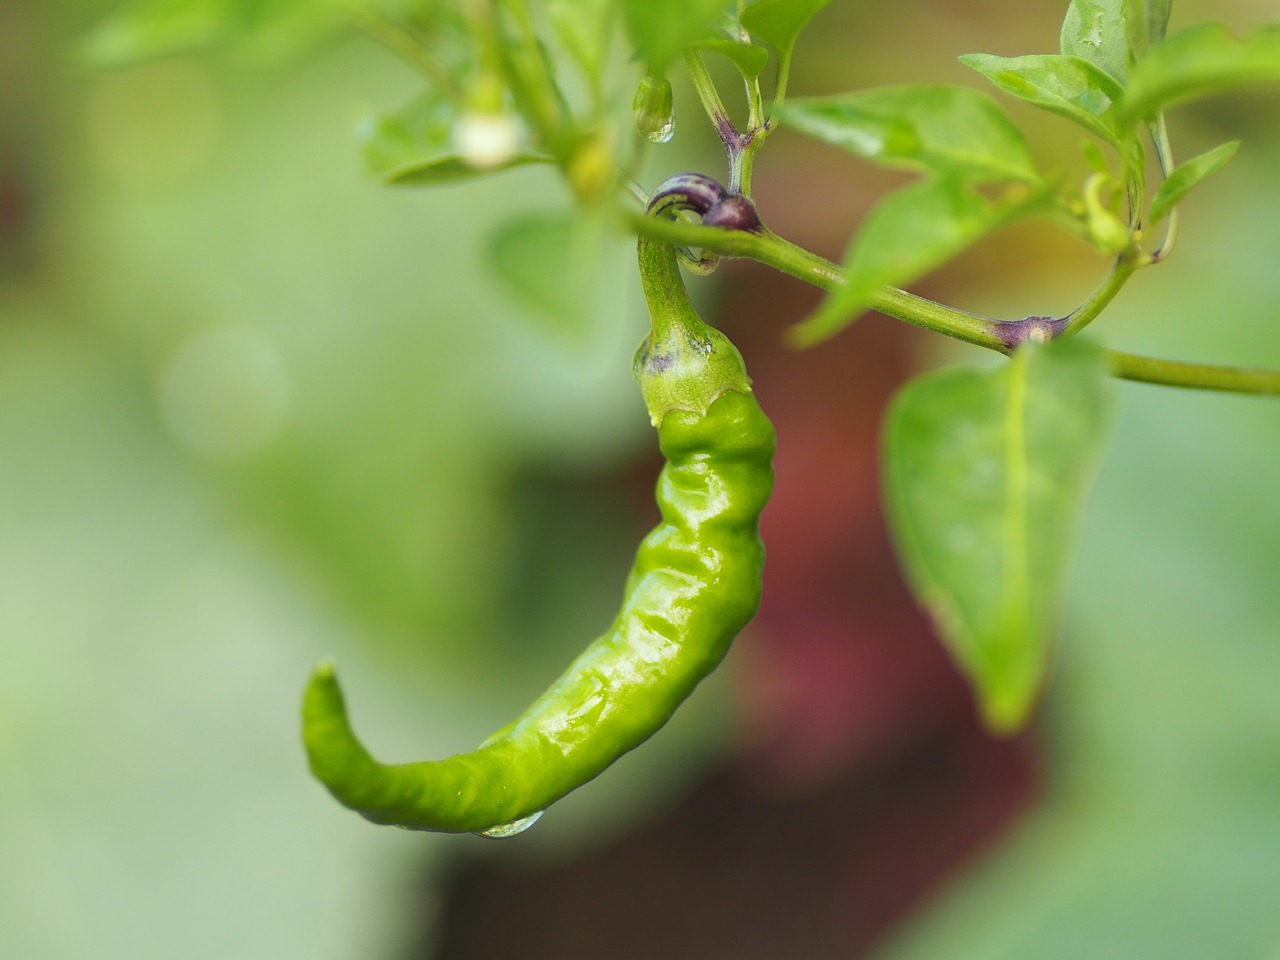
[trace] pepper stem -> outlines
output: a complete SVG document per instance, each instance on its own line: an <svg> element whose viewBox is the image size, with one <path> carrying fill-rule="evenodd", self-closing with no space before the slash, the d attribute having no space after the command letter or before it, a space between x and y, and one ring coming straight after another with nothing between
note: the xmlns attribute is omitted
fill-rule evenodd
<svg viewBox="0 0 1280 960"><path fill-rule="evenodd" d="M676 409L688 410L703 415L717 398L729 391L751 392L750 381L738 350L723 334L703 322L690 302L679 268L675 248L641 236L637 248L642 287L651 316L651 331L637 351L633 367L654 425L659 426L667 413Z"/></svg>

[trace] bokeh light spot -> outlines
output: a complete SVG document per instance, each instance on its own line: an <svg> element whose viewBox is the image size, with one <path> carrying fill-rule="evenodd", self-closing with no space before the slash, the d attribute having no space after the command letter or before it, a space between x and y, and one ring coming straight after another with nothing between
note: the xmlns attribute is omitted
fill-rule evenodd
<svg viewBox="0 0 1280 960"><path fill-rule="evenodd" d="M179 440L193 452L218 461L245 459L262 449L276 437L285 423L289 405L288 374L274 346L263 334L250 328L223 326L203 330L185 341L176 351L161 374L160 397L166 420Z"/></svg>

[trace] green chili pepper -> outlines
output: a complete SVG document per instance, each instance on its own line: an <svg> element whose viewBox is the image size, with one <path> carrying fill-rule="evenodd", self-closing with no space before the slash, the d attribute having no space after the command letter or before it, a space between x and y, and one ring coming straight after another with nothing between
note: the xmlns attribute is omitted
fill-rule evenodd
<svg viewBox="0 0 1280 960"><path fill-rule="evenodd" d="M547 806L590 779L656 732L724 656L731 641L759 607L764 554L757 521L772 489L773 428L756 403L739 352L722 334L700 322L686 295L673 249L641 240L639 247L641 275L652 318L652 333L637 353L635 368L666 461L655 492L663 519L639 546L618 617L516 721L492 735L477 750L440 761L387 765L374 760L352 732L332 665L323 663L314 673L304 699L303 733L312 771L340 802L374 822L424 830L509 836L527 827Z"/></svg>

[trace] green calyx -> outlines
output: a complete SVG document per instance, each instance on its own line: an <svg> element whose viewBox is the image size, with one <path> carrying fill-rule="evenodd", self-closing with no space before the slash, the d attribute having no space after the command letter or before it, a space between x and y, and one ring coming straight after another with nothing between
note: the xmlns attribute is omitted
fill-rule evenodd
<svg viewBox="0 0 1280 960"><path fill-rule="evenodd" d="M636 352L633 368L654 426L660 426L667 412L684 409L704 416L714 400L731 391L751 393L751 382L739 351L723 334L702 322L689 300L680 274L675 249L642 238L637 246L642 284L651 317L651 332Z"/></svg>

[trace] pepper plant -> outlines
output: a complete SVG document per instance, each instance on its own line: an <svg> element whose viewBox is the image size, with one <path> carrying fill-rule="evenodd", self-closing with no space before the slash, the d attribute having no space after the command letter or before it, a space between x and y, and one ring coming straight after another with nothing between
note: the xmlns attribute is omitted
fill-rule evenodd
<svg viewBox="0 0 1280 960"><path fill-rule="evenodd" d="M642 269L675 256L693 277L712 273L722 258L750 258L827 292L817 309L778 334L789 348L816 349L870 311L1008 356L995 368L952 367L920 376L900 389L883 426L885 509L904 573L973 690L989 729L1012 734L1027 725L1044 685L1074 537L1105 442L1112 376L1185 389L1280 395L1280 372L1122 353L1101 346L1106 327L1078 336L1103 316L1127 281L1175 254L1181 200L1230 162L1240 143L1229 141L1191 158L1179 158L1164 115L1184 102L1280 80L1280 23L1239 38L1214 22L1169 31L1172 0L1069 0L1054 52L1007 57L977 51L960 58L974 73L972 86L897 85L804 99L789 96L789 78L803 30L831 0L361 0L347 3L240 3L235 0L147 0L114 14L85 40L84 56L103 65L219 42L252 54L309 42L354 24L421 72L421 93L362 126L359 145L368 174L391 187L410 188L496 176L526 164L552 165L567 183L576 209L535 241L565 250L560 274L529 267L529 238L513 231L495 241L493 268L535 307L554 314L574 312L596 230L613 230L639 238ZM1078 235L1099 254L1098 285L1064 316L983 317L904 290L1001 227L1031 219ZM778 133L809 136L914 178L881 198L855 231L839 264L775 234L752 194L753 173ZM308 715L308 742L316 771L340 797L375 820L436 829L477 829L512 812L522 822L654 731L671 711L620 738L591 744L591 759L533 802L504 807L497 776L476 812L433 813L419 796L437 768L425 765L385 798L360 789L383 775L353 739L345 742L353 762L317 760L343 707L327 667L317 676L328 706ZM1004 110L1012 97L1078 126L1090 173L1081 181L1036 163L1025 136ZM706 171L649 176L675 132L718 137L728 160L723 182ZM659 306L684 296L675 260L645 280L657 336ZM722 59L746 103L736 123L708 62ZM643 710L646 683L656 698L667 678L647 675L623 693L626 710ZM539 777L537 749L502 761L521 784ZM676 103L670 78L684 71L699 104ZM721 644L741 626L740 609L712 630ZM681 678L679 702L718 656ZM635 649L625 649L603 684L635 663Z"/></svg>

